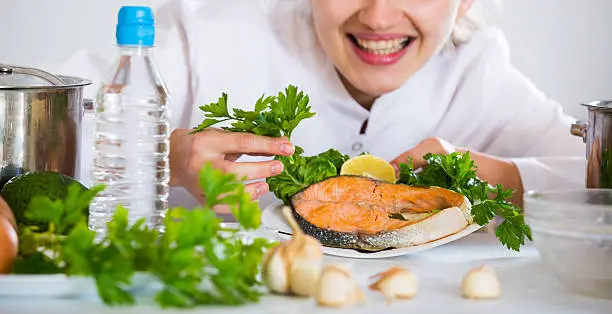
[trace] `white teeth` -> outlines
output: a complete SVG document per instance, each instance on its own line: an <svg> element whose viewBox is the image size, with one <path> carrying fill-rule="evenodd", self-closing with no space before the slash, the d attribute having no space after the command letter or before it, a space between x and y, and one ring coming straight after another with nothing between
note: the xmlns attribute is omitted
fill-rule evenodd
<svg viewBox="0 0 612 314"><path fill-rule="evenodd" d="M365 40L357 38L357 43L362 49L375 54L380 55L384 55L394 53L401 50L403 47L402 43L406 41L409 38L407 37L401 38L390 40L380 40L376 41L372 40Z"/></svg>
<svg viewBox="0 0 612 314"><path fill-rule="evenodd" d="M368 49L369 52L379 55L386 55L391 54L397 52L401 50L401 48L393 48L389 49L371 50Z"/></svg>

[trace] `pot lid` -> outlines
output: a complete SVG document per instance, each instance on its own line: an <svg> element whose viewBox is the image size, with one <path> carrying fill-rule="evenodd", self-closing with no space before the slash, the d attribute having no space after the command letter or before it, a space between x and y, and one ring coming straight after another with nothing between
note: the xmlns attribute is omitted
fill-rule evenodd
<svg viewBox="0 0 612 314"><path fill-rule="evenodd" d="M581 104L584 106L596 109L605 110L612 110L612 100L600 100L596 101L593 101Z"/></svg>
<svg viewBox="0 0 612 314"><path fill-rule="evenodd" d="M12 65L0 64L0 88L23 88L40 87L63 86L67 84L63 79L44 71L38 69L23 67Z"/></svg>

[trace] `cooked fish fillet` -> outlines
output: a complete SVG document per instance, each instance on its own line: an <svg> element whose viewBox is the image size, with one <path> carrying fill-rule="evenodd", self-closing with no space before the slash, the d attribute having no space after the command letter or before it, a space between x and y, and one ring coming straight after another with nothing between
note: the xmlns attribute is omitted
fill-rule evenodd
<svg viewBox="0 0 612 314"><path fill-rule="evenodd" d="M291 197L291 205L298 223L304 232L318 239L322 244L335 247L350 248L372 251L393 248L413 246L433 241L460 231L472 222L471 205L466 197L453 191L437 187L419 187L388 183L358 176L335 176L310 186Z"/></svg>

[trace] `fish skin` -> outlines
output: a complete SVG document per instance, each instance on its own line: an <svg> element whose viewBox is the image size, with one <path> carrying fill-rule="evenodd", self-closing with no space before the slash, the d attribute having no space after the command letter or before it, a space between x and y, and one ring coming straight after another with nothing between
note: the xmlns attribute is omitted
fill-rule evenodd
<svg viewBox="0 0 612 314"><path fill-rule="evenodd" d="M360 230L348 232L333 230L331 228L319 227L309 221L299 213L297 208L302 202L311 200L304 200L303 193L313 186L333 180L339 180L343 179L357 180L356 185L365 184L364 179L385 187L393 187L393 184L365 177L353 176L338 176L328 178L297 193L291 198L291 208L297 223L304 232L320 241L324 246L359 250L371 252L388 249L408 247L422 244L440 239L458 232L473 222L471 214L471 204L466 197L456 192L436 187L423 188L401 185L400 189L407 191L413 190L421 193L426 189L432 193L443 193L452 197L453 202L439 199L440 195L434 195L438 203L451 205L439 212L422 219L411 222L406 222L404 226L391 230L380 231L373 233ZM329 195L320 199L328 198L332 203L340 202L339 195ZM429 206L432 200L416 200L414 204L420 203ZM398 213L397 208L385 208L386 213ZM377 201L384 202L379 196L373 195L369 201ZM339 191L332 181L331 189L335 192ZM354 191L349 190L350 196L354 202ZM398 203L385 202L385 204L392 207ZM416 212L424 212L424 208L416 208ZM397 200L397 196L393 195L394 200ZM372 189L373 194L376 189Z"/></svg>
<svg viewBox="0 0 612 314"><path fill-rule="evenodd" d="M341 248L352 248L361 249L359 243L359 238L357 233L340 232L332 230L320 228L312 224L305 219L292 207L292 212L298 224L305 234L309 235L320 241L323 245Z"/></svg>

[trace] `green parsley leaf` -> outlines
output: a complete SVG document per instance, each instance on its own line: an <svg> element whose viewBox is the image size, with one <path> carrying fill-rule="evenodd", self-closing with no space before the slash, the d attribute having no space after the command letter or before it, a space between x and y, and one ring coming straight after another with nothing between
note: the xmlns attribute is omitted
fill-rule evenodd
<svg viewBox="0 0 612 314"><path fill-rule="evenodd" d="M19 255L15 261L13 267L11 271L12 274L53 274L62 273L61 269L57 266L55 262L51 260L41 252L34 252L25 257L23 255Z"/></svg>
<svg viewBox="0 0 612 314"><path fill-rule="evenodd" d="M227 104L228 96L226 93L222 93L217 102L218 103L211 103L207 105L200 107L201 110L208 112L206 117L224 118L229 116L228 106Z"/></svg>
<svg viewBox="0 0 612 314"><path fill-rule="evenodd" d="M284 170L280 174L266 179L270 189L276 196L286 204L290 204L290 197L308 186L333 176L337 176L340 172L342 164L350 157L332 149L328 150L318 155L305 157L301 155L303 151L300 147L292 156L285 157L283 156L274 158L283 162Z"/></svg>
<svg viewBox="0 0 612 314"><path fill-rule="evenodd" d="M486 200L474 205L473 204L471 211L474 221L481 226L486 224L492 220L496 216L497 212L498 204L494 201Z"/></svg>
<svg viewBox="0 0 612 314"><path fill-rule="evenodd" d="M342 166L349 158L349 156L341 153L338 151L334 149L330 149L317 155L310 158L314 158L323 160L327 160L332 163L337 170L337 173L339 173Z"/></svg>
<svg viewBox="0 0 612 314"><path fill-rule="evenodd" d="M104 186L96 186L89 190L83 191L79 183L75 183L69 185L64 199L52 200L45 196L36 195L32 198L25 212L25 218L47 226L43 232L37 225L21 225L19 232L20 237L19 246L19 257L13 271L21 273L64 273L67 267L62 254L62 248L68 233L79 224L87 224L85 213L89 203L98 192L102 190ZM42 254L40 248L44 248L46 253Z"/></svg>
<svg viewBox="0 0 612 314"><path fill-rule="evenodd" d="M472 204L471 214L478 225L485 225L493 219L499 214L504 220L496 230L496 234L501 244L512 250L519 251L526 239L532 240L531 231L524 221L524 217L520 208L507 201L513 194L512 189L505 189L501 184L491 188L488 183L478 178L476 174L476 167L468 152L463 153L455 152L450 154L427 154L423 157L427 162L427 166L418 174L414 172L411 158L407 164L400 164L400 176L398 183L409 185L424 186L436 186L452 190L466 196ZM491 199L488 195L494 195Z"/></svg>
<svg viewBox="0 0 612 314"><path fill-rule="evenodd" d="M504 220L496 230L496 235L500 240L500 242L510 249L517 251L519 251L520 247L525 244L525 238L532 240L532 236L530 228L525 224L523 215L517 214L516 210L512 209L507 212L503 213Z"/></svg>
<svg viewBox="0 0 612 314"><path fill-rule="evenodd" d="M228 97L226 93L223 93L216 103L212 103L200 107L200 110L204 111L206 119L191 132L194 133L200 132L216 124L228 121L231 121L231 126L222 127L223 129L235 132L246 132L264 136L277 137L285 136L290 139L292 133L301 121L314 116L309 105L309 97L293 85L289 85L283 92L279 92L277 96L267 96L263 95L256 101L254 111L247 111L240 109L233 109L231 114L228 108Z"/></svg>
<svg viewBox="0 0 612 314"><path fill-rule="evenodd" d="M418 180L416 174L414 173L414 169L412 161L410 158L407 164L401 163L399 166L399 176L398 183L402 183L408 185L416 185Z"/></svg>

